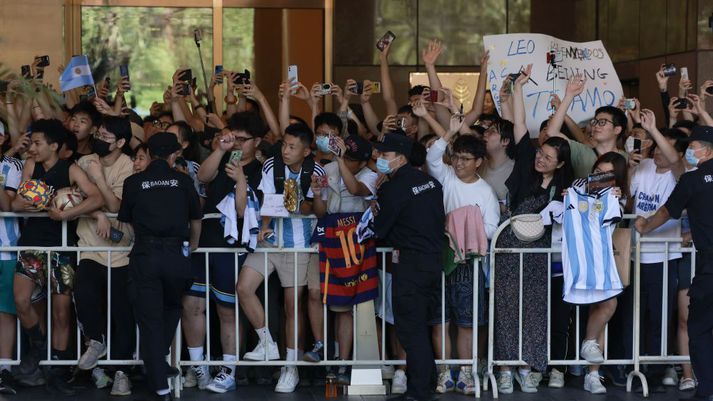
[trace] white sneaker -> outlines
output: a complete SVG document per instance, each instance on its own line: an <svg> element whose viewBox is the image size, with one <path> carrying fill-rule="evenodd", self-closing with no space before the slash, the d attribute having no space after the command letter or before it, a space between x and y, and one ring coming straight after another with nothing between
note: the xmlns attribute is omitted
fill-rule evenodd
<svg viewBox="0 0 713 401"><path fill-rule="evenodd" d="M468 366L462 366L459 373L458 380L455 387L456 391L465 395L471 395L475 394L475 379L473 372L472 367Z"/></svg>
<svg viewBox="0 0 713 401"><path fill-rule="evenodd" d="M521 374L518 370L515 375L515 379L520 386L522 392L527 393L537 393L537 387L539 383L538 377L534 372L530 372L526 375Z"/></svg>
<svg viewBox="0 0 713 401"><path fill-rule="evenodd" d="M397 369L394 374L392 381L391 392L393 394L404 394L407 390L407 378L404 370L400 369Z"/></svg>
<svg viewBox="0 0 713 401"><path fill-rule="evenodd" d="M584 385L584 389L589 392L593 394L606 394L606 389L602 383L602 378L598 372L590 372L585 376Z"/></svg>
<svg viewBox="0 0 713 401"><path fill-rule="evenodd" d="M128 377L121 371L116 371L114 378L114 382L111 390L110 395L115 396L124 396L131 395L131 383Z"/></svg>
<svg viewBox="0 0 713 401"><path fill-rule="evenodd" d="M228 368L223 367L221 370L206 387L207 390L217 393L224 393L228 391L232 391L236 389L236 382L234 376L230 373Z"/></svg>
<svg viewBox="0 0 713 401"><path fill-rule="evenodd" d="M275 392L282 393L292 393L295 389L299 382L299 375L297 369L297 367L293 366L281 367L281 374L277 384L275 388Z"/></svg>
<svg viewBox="0 0 713 401"><path fill-rule="evenodd" d="M102 342L90 339L86 344L87 348L85 352L81 356L78 362L79 369L84 370L90 370L96 367L99 359L105 356L107 352L107 346Z"/></svg>
<svg viewBox="0 0 713 401"><path fill-rule="evenodd" d="M393 378L395 370L393 366L391 365L384 365L382 366L381 367L382 379L387 379L389 380Z"/></svg>
<svg viewBox="0 0 713 401"><path fill-rule="evenodd" d="M511 394L513 391L513 376L511 372L501 371L498 376L497 380L498 392L504 394Z"/></svg>
<svg viewBox="0 0 713 401"><path fill-rule="evenodd" d="M666 367L665 372L662 380L662 384L665 386L674 387L677 385L678 381L678 375L674 367Z"/></svg>
<svg viewBox="0 0 713 401"><path fill-rule="evenodd" d="M438 380L436 390L437 393L442 394L453 391L455 386L450 370L446 367L441 371L438 376Z"/></svg>
<svg viewBox="0 0 713 401"><path fill-rule="evenodd" d="M558 370L553 368L550 372L549 377L548 387L553 388L563 388L565 384L565 380L564 373L559 371Z"/></svg>
<svg viewBox="0 0 713 401"><path fill-rule="evenodd" d="M585 340L582 345L580 354L587 362L595 364L600 364L604 362L604 358L599 345L595 340Z"/></svg>
<svg viewBox="0 0 713 401"><path fill-rule="evenodd" d="M244 355L243 359L247 360L256 361L264 361L267 352L267 360L276 360L280 359L279 351L276 342L270 342L266 347L265 342L260 341L253 351L248 352Z"/></svg>
<svg viewBox="0 0 713 401"><path fill-rule="evenodd" d="M695 389L697 385L694 379L690 378L684 378L686 377L682 378L681 379L679 385L679 390L682 391L690 391Z"/></svg>
<svg viewBox="0 0 713 401"><path fill-rule="evenodd" d="M208 366L202 365L195 366L191 366L187 371L185 377L185 381L183 386L187 388L197 387L201 390L205 390L208 385L211 381L211 377L210 375Z"/></svg>

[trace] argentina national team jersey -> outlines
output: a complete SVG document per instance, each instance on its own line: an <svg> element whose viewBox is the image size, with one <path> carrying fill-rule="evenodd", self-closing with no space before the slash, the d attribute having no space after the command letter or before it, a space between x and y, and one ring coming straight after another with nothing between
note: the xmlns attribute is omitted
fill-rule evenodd
<svg viewBox="0 0 713 401"><path fill-rule="evenodd" d="M592 194L586 193L586 180L579 179L567 190L564 201L562 256L564 279L564 301L573 304L590 304L600 302L618 295L624 290L617 270L613 252L612 236L616 223L621 220L622 212L617 198L612 193L611 188L606 188Z"/></svg>
<svg viewBox="0 0 713 401"><path fill-rule="evenodd" d="M10 157L2 156L0 163L0 180L2 180L2 186L0 190L7 190L16 191L21 182L23 165L20 160ZM16 246L20 234L18 222L18 218L0 218L0 245L5 246ZM0 252L0 260L12 260L16 257L15 252Z"/></svg>

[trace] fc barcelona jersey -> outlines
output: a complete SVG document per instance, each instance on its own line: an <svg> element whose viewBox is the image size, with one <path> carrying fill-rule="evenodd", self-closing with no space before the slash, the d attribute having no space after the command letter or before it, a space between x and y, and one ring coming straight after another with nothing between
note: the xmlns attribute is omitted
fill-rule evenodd
<svg viewBox="0 0 713 401"><path fill-rule="evenodd" d="M338 213L327 215L319 219L311 242L319 244L320 276L320 290L325 304L342 306L353 305L377 298L378 292L378 278L376 245L373 239L368 240L361 244L357 240L357 226L361 217L361 213Z"/></svg>

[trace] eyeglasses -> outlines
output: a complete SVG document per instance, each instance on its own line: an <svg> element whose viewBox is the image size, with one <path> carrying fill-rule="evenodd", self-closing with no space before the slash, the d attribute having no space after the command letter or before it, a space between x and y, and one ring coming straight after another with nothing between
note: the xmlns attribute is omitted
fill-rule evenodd
<svg viewBox="0 0 713 401"><path fill-rule="evenodd" d="M450 157L453 163L457 163L461 161L465 163L476 159L475 157L471 157L454 155Z"/></svg>
<svg viewBox="0 0 713 401"><path fill-rule="evenodd" d="M592 127L597 126L603 127L608 123L612 123L610 124L614 125L614 122L610 120L604 119L591 119L589 123Z"/></svg>
<svg viewBox="0 0 713 401"><path fill-rule="evenodd" d="M235 143L239 145L241 145L250 140L254 139L254 137L243 137L235 136L234 139Z"/></svg>
<svg viewBox="0 0 713 401"><path fill-rule="evenodd" d="M167 122L159 120L154 120L153 122L153 126L156 127L166 130L171 124L170 122Z"/></svg>
<svg viewBox="0 0 713 401"><path fill-rule="evenodd" d="M553 158L548 155L547 156L541 148L538 148L536 152L536 157L541 159L549 163L553 162L554 161Z"/></svg>
<svg viewBox="0 0 713 401"><path fill-rule="evenodd" d="M110 143L116 142L116 140L117 140L115 136L110 136L97 131L97 132L93 134L93 137L100 140Z"/></svg>

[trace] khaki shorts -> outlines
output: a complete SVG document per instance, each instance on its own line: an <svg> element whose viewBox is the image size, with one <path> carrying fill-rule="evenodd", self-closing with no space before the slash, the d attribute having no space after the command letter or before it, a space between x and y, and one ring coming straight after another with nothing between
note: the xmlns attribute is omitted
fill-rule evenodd
<svg viewBox="0 0 713 401"><path fill-rule="evenodd" d="M267 276L276 270L280 281L283 288L305 286L308 282L308 276L309 266L317 264L317 281L316 288L319 289L319 275L318 256L315 254L301 253L297 253L296 261L297 273L297 281L295 286L295 253L288 250L284 253L267 253ZM265 253L250 253L245 261L244 266L250 268L263 275L265 274Z"/></svg>
<svg viewBox="0 0 713 401"><path fill-rule="evenodd" d="M321 291L320 280L320 275L319 254L310 254L310 261L308 267L308 273L307 282L309 290Z"/></svg>

